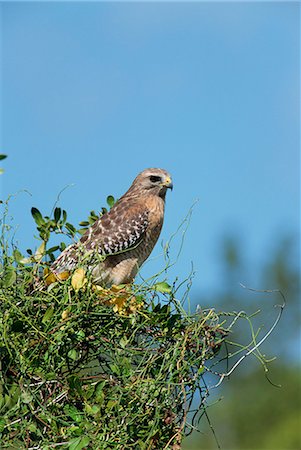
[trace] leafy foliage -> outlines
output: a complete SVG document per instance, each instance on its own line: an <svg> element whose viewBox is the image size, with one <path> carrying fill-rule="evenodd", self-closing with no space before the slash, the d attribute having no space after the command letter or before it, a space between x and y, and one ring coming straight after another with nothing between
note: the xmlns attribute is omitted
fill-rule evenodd
<svg viewBox="0 0 301 450"><path fill-rule="evenodd" d="M66 247L64 240L58 245L45 249L50 238L51 233L60 234L66 236L71 239L75 239L77 233L80 235L84 234L90 226L104 214L109 210L104 206L98 214L94 211L90 211L90 214L87 220L79 223L80 228L77 229L74 225L67 221L67 212L59 207L55 207L52 212L52 217L48 216L43 216L41 212L35 207L31 207L31 213L36 224L39 237L43 242L42 251L43 256L47 256L52 263L55 259L54 253L57 251L63 251ZM114 205L116 201L114 197L110 195L107 198L107 203L110 209ZM38 262L35 257L32 258L33 254L32 250L28 249L27 251L31 258L31 261Z"/></svg>
<svg viewBox="0 0 301 450"><path fill-rule="evenodd" d="M43 448L61 442L68 448L129 448L168 448L181 440L187 413L186 406L198 385L205 361L213 357L224 337L224 331L219 328L216 315L211 311L202 317L189 317L175 307L175 299L171 296L160 301L155 292L134 286L130 295L124 297L123 308L112 311L111 307L116 304L116 294L100 295L90 282L82 289L73 289L70 279L63 283L58 283L50 290L28 295L26 291L26 285L15 284L5 288L5 296L1 292L1 302L3 322L1 352L2 375L1 386L1 412L3 419L2 444L4 449L12 444L19 448L43 442Z"/></svg>
<svg viewBox="0 0 301 450"><path fill-rule="evenodd" d="M210 392L206 380L207 373L219 375L218 370L224 362L228 363L230 357L240 357L247 349L249 354L256 350L257 358L261 358L256 342L257 333L251 329L252 337L247 346L230 343L227 336L238 320L245 319L250 323L250 318L242 313L216 313L213 309L201 310L191 316L183 309L187 291L179 301L180 287L184 284L170 283L160 274L139 285L112 287L108 289L95 286L87 273L80 267L65 281L55 280L41 289L41 273L53 259L55 250L61 250L62 246L47 248L52 233L63 233L73 239L77 229L67 222L67 213L56 206L51 216L44 216L34 207L32 213L42 243L35 252L29 251L29 258L24 258L16 247L10 251L6 237L5 213L2 220L2 259L0 285L0 362L1 366L0 387L0 428L2 448L17 449L50 449L59 446L70 450L91 449L179 449L184 435L189 434L200 418L206 415L206 400ZM92 211L89 219L80 226L92 225L98 216ZM192 410L192 403L196 391L200 397L199 405ZM109 208L112 204L112 198L108 198Z"/></svg>

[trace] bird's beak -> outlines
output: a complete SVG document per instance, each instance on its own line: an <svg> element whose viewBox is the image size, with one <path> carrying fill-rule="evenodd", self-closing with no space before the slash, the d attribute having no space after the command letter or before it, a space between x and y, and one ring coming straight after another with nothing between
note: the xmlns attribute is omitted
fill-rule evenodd
<svg viewBox="0 0 301 450"><path fill-rule="evenodd" d="M172 181L170 177L166 177L165 181L162 183L162 187L163 186L172 190L173 189L173 185Z"/></svg>

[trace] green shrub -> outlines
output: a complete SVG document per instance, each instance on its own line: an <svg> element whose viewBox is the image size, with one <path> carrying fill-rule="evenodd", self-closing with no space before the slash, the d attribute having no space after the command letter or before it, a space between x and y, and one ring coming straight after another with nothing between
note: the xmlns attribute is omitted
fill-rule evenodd
<svg viewBox="0 0 301 450"><path fill-rule="evenodd" d="M205 378L207 372L216 373L219 360L228 360L231 355L228 347L228 356L221 351L221 346L227 343L227 335L239 317L247 317L242 313L218 314L212 309L189 314L183 309L187 293L178 298L182 283L169 284L157 277L137 285L101 289L94 286L88 274L79 269L64 282L56 281L41 288L41 270L46 268L53 259L55 250L64 248L64 244L47 249L50 234L59 231L73 236L77 230L66 221L66 213L56 207L53 218L43 217L37 209L32 210L43 243L35 253L29 250L27 259L15 248L10 249L6 235L9 230L3 214L1 243L2 253L0 291L0 421L1 449L38 449L67 448L71 450L90 449L179 449L184 435L189 433L202 415L206 415L206 399L209 393ZM247 346L237 345L231 356L240 355L255 343L257 334L253 334L251 341ZM192 408L192 401L198 393L198 404ZM228 316L230 323L224 321Z"/></svg>

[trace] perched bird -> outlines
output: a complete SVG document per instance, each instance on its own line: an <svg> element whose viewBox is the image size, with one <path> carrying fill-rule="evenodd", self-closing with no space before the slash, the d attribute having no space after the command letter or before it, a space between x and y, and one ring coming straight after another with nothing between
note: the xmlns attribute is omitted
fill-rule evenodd
<svg viewBox="0 0 301 450"><path fill-rule="evenodd" d="M69 272L78 267L85 267L92 275L94 283L107 287L132 282L142 264L148 257L156 244L162 228L164 216L165 198L167 189L173 187L171 176L167 171L157 168L151 168L143 171L136 177L129 189L115 204L112 208L95 222L86 232L77 243L72 244L65 249L54 262L50 269L57 277L64 272Z"/></svg>

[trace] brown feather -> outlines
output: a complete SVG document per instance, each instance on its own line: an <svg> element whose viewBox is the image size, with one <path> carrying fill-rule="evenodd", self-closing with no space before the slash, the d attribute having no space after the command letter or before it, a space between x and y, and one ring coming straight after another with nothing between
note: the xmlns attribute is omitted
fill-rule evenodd
<svg viewBox="0 0 301 450"><path fill-rule="evenodd" d="M81 238L79 242L66 248L53 264L50 269L57 275L64 271L71 271L79 265L86 266L93 276L95 283L106 285L127 283L133 280L140 267L150 254L158 239L162 228L164 216L165 196L167 188L172 186L170 175L162 169L146 169L137 176L130 188L111 209L93 224ZM157 178L162 181L150 181Z"/></svg>

